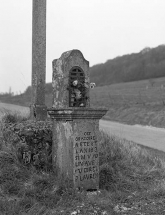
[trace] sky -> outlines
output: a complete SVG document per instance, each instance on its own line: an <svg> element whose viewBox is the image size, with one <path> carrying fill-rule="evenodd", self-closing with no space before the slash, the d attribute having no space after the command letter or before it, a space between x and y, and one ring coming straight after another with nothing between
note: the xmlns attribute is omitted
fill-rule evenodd
<svg viewBox="0 0 165 215"><path fill-rule="evenodd" d="M60 57L63 52L74 49L79 49L90 63L90 66L105 62L110 59L127 54L136 53L147 47L153 48L165 43L165 0L47 0L47 36L46 40L47 45L46 64L46 82L52 82L52 60ZM24 92L31 83L32 41L32 0L0 0L0 92L9 92L9 89L16 94Z"/></svg>

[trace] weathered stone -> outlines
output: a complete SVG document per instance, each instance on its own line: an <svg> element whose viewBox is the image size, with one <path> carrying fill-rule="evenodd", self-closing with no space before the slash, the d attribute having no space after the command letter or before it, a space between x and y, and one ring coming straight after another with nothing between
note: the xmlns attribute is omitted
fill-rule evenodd
<svg viewBox="0 0 165 215"><path fill-rule="evenodd" d="M52 124L50 121L46 121L42 122L25 121L26 122L12 124L4 123L1 127L3 143L5 146L9 146L10 148L14 147L17 152L18 159L23 163L26 165L30 164L33 165L38 168L46 169L51 167L52 165L52 157L51 159L52 153Z"/></svg>
<svg viewBox="0 0 165 215"><path fill-rule="evenodd" d="M97 138L97 133L99 129L99 118L96 112L95 119L92 112L93 119L85 119L83 117L75 120L74 116L69 117L72 118L72 121L59 120L57 121L54 120L53 127L53 138L52 159L54 167L54 171L56 171L58 175L63 175L70 179L74 182L74 186L86 189L86 190L91 189L98 189L99 183L99 144ZM102 110L102 116L105 112L105 110ZM87 114L90 115L90 113Z"/></svg>
<svg viewBox="0 0 165 215"><path fill-rule="evenodd" d="M30 109L31 109L31 119L36 120L45 120L47 116L47 109L45 105L45 85L46 63L46 0L33 0L33 10L32 41L32 97Z"/></svg>
<svg viewBox="0 0 165 215"><path fill-rule="evenodd" d="M85 76L85 82L87 91L86 94L87 99L86 106L87 107L91 106L90 105L89 94L89 62L83 57L82 53L78 50L74 50L63 53L60 58L53 61L53 78L52 82L53 88L53 107L56 108L68 108L69 106L69 75L72 68L79 68L84 72Z"/></svg>
<svg viewBox="0 0 165 215"><path fill-rule="evenodd" d="M63 53L60 58L53 61L53 107L47 111L53 120L53 134L52 157L53 167L58 176L63 176L70 179L73 183L74 187L82 188L87 190L90 189L98 189L99 185L99 144L97 135L99 131L99 120L108 111L104 109L94 109L90 108L90 104L89 91L90 87L89 76L89 62L85 60L82 54L78 49Z"/></svg>
<svg viewBox="0 0 165 215"><path fill-rule="evenodd" d="M30 115L32 120L37 121L44 121L47 117L47 109L46 105L39 105L34 104L30 105ZM39 94L35 95L38 96L38 95Z"/></svg>

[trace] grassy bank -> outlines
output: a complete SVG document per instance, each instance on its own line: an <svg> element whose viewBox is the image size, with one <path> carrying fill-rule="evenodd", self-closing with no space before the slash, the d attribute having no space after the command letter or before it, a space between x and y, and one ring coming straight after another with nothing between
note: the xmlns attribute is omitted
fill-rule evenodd
<svg viewBox="0 0 165 215"><path fill-rule="evenodd" d="M165 78L159 78L155 79L145 80L140 81L124 83L113 84L108 86L97 87L91 91L90 95L91 101L91 106L95 108L98 107L105 107L109 110L105 118L110 120L115 121L121 122L129 124L135 124L150 125L158 127L165 127L165 113L164 115L165 107ZM15 96L11 96L7 97L7 96L0 97L1 102L15 104L29 107L31 97L30 93L23 93L25 94ZM52 89L48 83L49 88L46 90L46 94L45 98L47 107L52 107Z"/></svg>
<svg viewBox="0 0 165 215"><path fill-rule="evenodd" d="M125 124L134 125L136 124L145 125L163 128L165 127L165 107L161 106L154 107L150 106L130 106L128 105L122 106L113 105L109 107L109 110L104 119L108 120L113 121L121 122Z"/></svg>
<svg viewBox="0 0 165 215"><path fill-rule="evenodd" d="M70 181L57 178L55 174L51 171L36 170L33 166L25 166L20 163L17 157L17 153L12 146L12 142L6 143L1 137L0 142L1 149L0 154L0 214L13 215L38 215L42 214L44 215L73 214L71 215L82 214L86 215L95 214L100 214L104 215L109 214L149 214L155 214L159 215L164 213L165 182L164 177L165 179L165 153L139 145L134 143L119 139L115 137L110 137L100 131L99 137L100 147L100 191L91 193L83 191L83 193L75 189L72 189ZM6 120L10 120L8 116ZM19 123L21 120L19 117Z"/></svg>
<svg viewBox="0 0 165 215"><path fill-rule="evenodd" d="M91 91L91 103L93 107L97 107L103 106L109 109L109 110L105 118L109 120L116 121L128 124L134 124L151 125L157 127L165 127L165 117L164 113L165 109L165 78L158 78L158 79L138 81L136 82L113 84L109 86L97 87Z"/></svg>

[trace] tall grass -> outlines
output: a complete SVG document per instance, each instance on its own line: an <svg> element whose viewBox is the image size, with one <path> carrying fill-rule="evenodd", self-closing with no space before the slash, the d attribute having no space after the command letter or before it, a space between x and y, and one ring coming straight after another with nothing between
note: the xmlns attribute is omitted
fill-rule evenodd
<svg viewBox="0 0 165 215"><path fill-rule="evenodd" d="M153 194L155 190L160 191L160 187L163 183L164 188L165 166L165 153L130 142L126 140L122 140L116 137L110 137L102 132L101 135L100 160L100 188L108 190L115 193L120 193L120 197L122 198L121 191L123 194L127 194L135 192L142 193L146 197L148 191Z"/></svg>
<svg viewBox="0 0 165 215"><path fill-rule="evenodd" d="M29 114L21 114L21 112L15 111L14 112L6 109L2 110L1 111L2 118L1 121L3 123L17 123L28 120L30 118Z"/></svg>
<svg viewBox="0 0 165 215"><path fill-rule="evenodd" d="M33 167L26 167L19 162L16 151L9 147L3 148L0 152L0 214L16 214L37 215L70 214L77 206L82 214L89 214L87 208L91 209L95 205L100 208L109 210L120 202L128 200L128 196L135 194L137 199L150 198L156 198L159 196L165 196L165 180L164 182L165 173L164 168L165 164L162 153L158 151L143 147L134 143L119 139L117 137L109 136L102 132L99 133L100 153L100 189L101 193L100 196L92 198L85 192L81 192L72 188L72 184L69 180L59 179L57 177L52 171L46 172L42 170L37 170ZM133 198L128 201L135 201ZM11 117L6 117L7 119Z"/></svg>

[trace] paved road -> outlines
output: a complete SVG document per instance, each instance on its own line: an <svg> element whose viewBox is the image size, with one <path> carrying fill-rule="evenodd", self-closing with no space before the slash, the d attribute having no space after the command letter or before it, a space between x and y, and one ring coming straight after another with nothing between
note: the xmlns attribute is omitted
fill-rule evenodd
<svg viewBox="0 0 165 215"><path fill-rule="evenodd" d="M127 125L115 122L100 120L100 129L111 135L115 135L119 137L119 138L123 138L140 144L148 146L154 148L164 151L165 151L165 129L150 127L138 125L131 126L133 125ZM29 112L29 108L15 105L2 103L0 101L0 119L4 113L8 110L15 112L20 112L24 115L25 114L26 116Z"/></svg>
<svg viewBox="0 0 165 215"><path fill-rule="evenodd" d="M140 144L154 148L164 151L165 151L165 129L161 128L156 128L147 126L135 125L127 125L115 122L100 120L100 129L105 131L108 134L117 136Z"/></svg>

